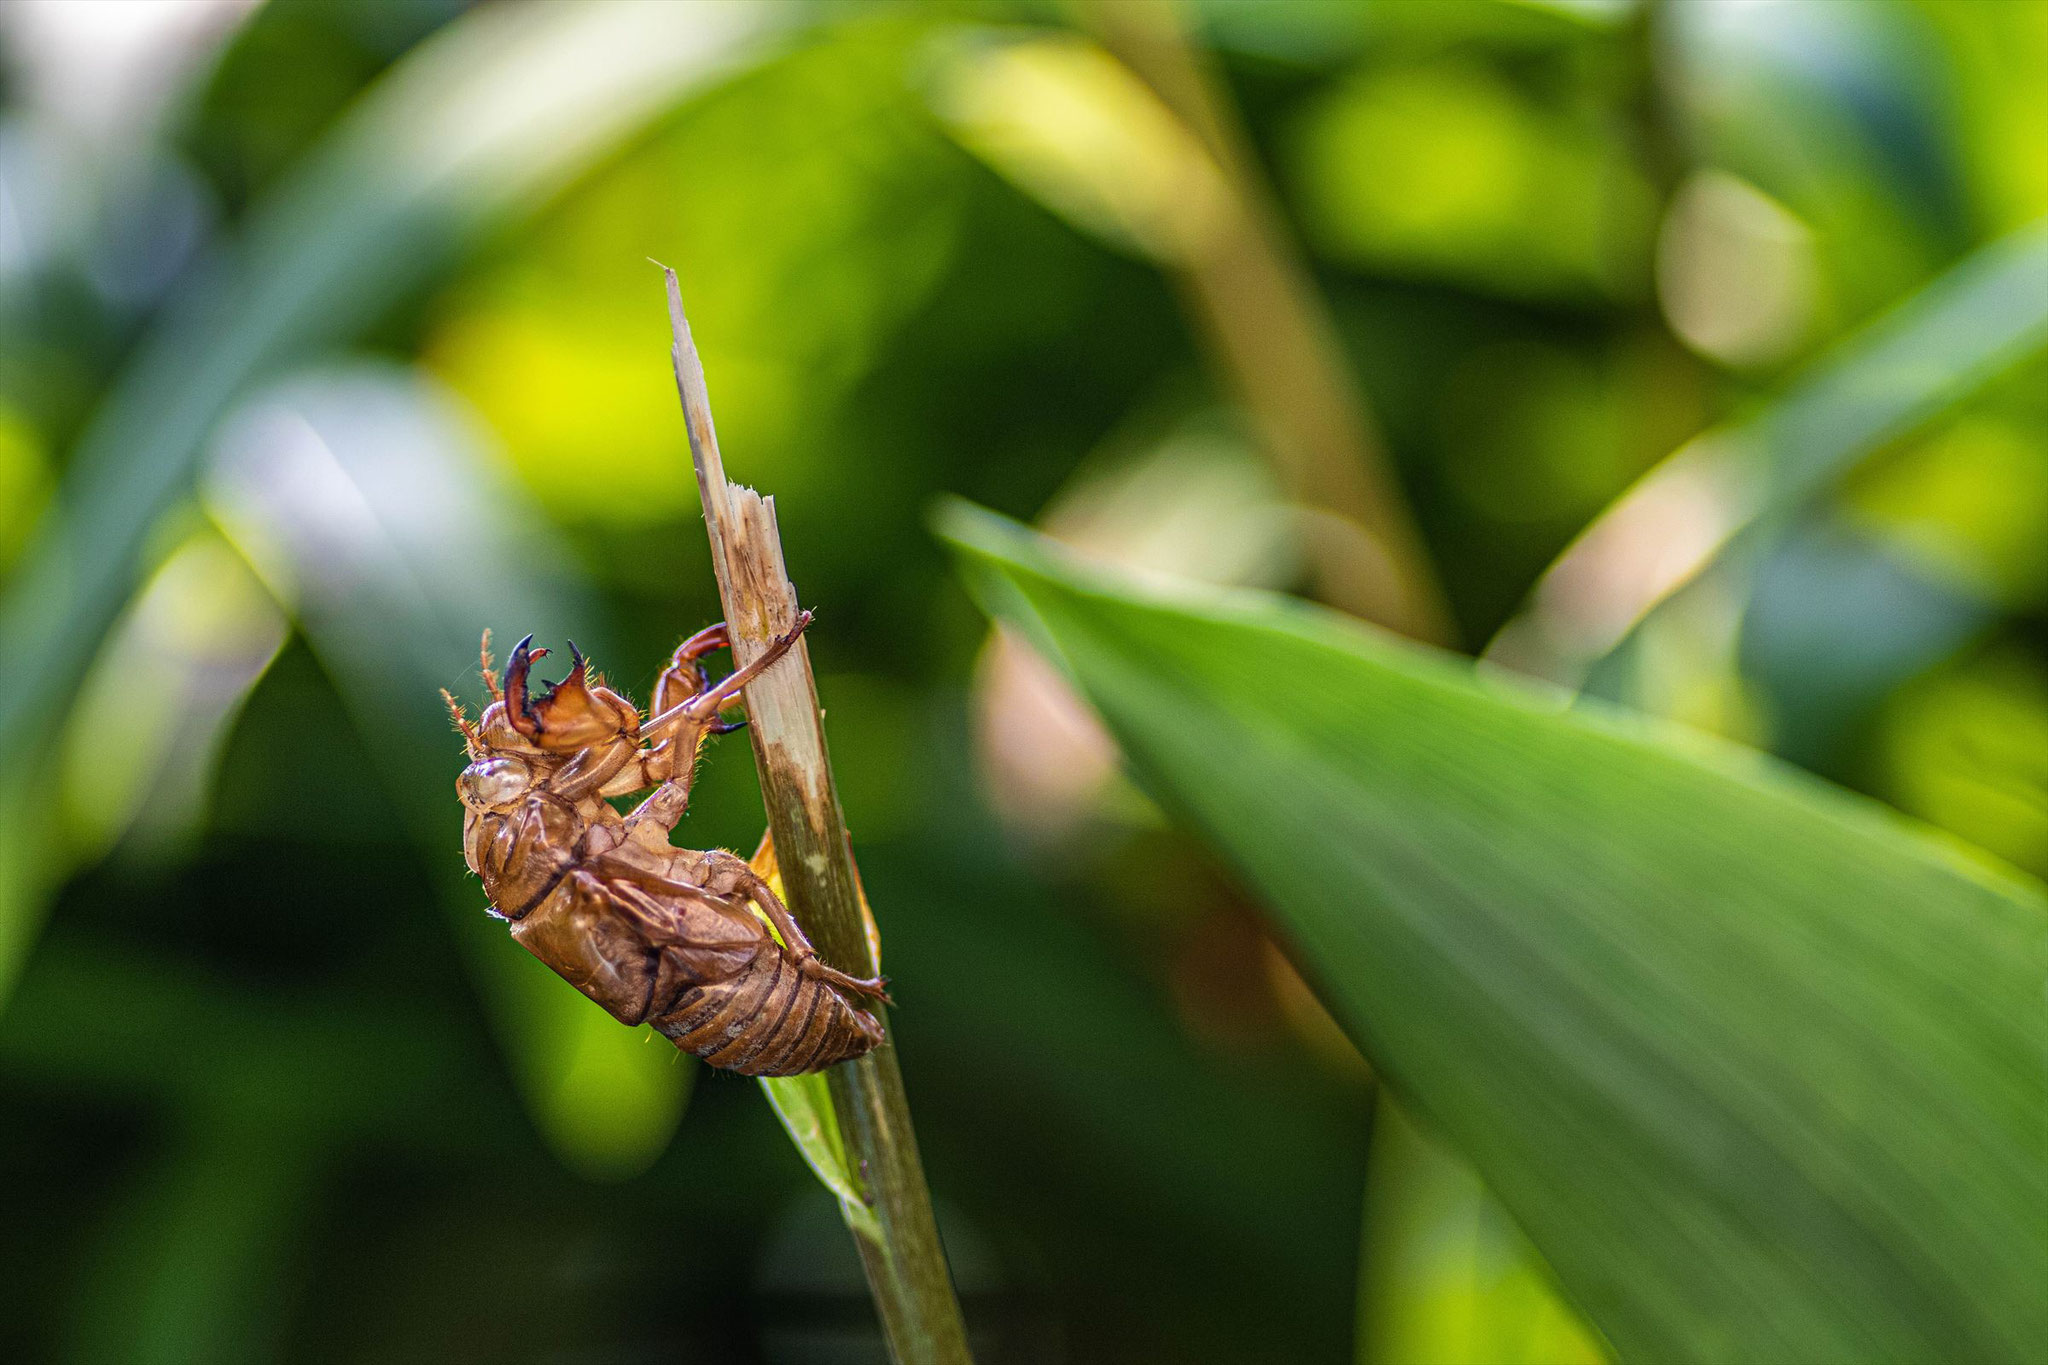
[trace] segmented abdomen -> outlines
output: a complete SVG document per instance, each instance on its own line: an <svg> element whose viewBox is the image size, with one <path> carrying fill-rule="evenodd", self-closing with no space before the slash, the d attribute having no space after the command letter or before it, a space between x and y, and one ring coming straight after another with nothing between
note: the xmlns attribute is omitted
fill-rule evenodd
<svg viewBox="0 0 2048 1365"><path fill-rule="evenodd" d="M680 1048L715 1066L749 1075L783 1076L816 1070L869 1052L882 1040L881 1023L826 983L803 976L778 943L768 939L740 973L685 990L666 1013L649 1021Z"/></svg>

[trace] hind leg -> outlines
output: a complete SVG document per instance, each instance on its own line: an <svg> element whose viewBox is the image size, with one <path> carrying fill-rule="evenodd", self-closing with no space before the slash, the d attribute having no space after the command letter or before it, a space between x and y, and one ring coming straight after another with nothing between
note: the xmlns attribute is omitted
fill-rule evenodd
<svg viewBox="0 0 2048 1365"><path fill-rule="evenodd" d="M719 889L742 894L755 903L777 930L801 974L857 995L891 1003L885 977L860 978L835 968L823 961L796 920L770 886L747 863L731 853L716 851L706 854L707 867Z"/></svg>
<svg viewBox="0 0 2048 1365"><path fill-rule="evenodd" d="M604 875L630 880L673 897L703 897L706 893L723 898L744 896L755 904L775 928L788 958L802 975L862 997L893 1003L886 991L887 977L860 978L825 964L802 929L773 890L745 862L729 852L713 851L700 855L704 860L700 881L677 880L658 871L631 862L609 857L596 859L591 867Z"/></svg>

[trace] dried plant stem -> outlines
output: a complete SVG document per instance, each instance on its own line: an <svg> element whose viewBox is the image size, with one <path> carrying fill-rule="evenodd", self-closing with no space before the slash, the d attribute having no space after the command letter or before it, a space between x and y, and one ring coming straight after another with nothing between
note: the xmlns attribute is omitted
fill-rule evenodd
<svg viewBox="0 0 2048 1365"><path fill-rule="evenodd" d="M893 1357L901 1365L948 1365L970 1361L962 1318L939 1240L891 1036L875 1052L831 1069L826 1076L849 1164L864 1189L872 1223L849 1220ZM767 814L789 906L828 963L863 976L879 971L864 925L858 876L827 755L807 645L802 642L745 688L745 698ZM725 479L702 370L685 316L675 273L664 267L672 328L674 365L735 663L745 665L794 623L799 607L785 568L772 499Z"/></svg>

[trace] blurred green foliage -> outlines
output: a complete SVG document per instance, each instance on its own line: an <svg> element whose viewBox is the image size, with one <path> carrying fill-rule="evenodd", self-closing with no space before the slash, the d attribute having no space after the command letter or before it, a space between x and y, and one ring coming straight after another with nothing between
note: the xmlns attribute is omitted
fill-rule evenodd
<svg viewBox="0 0 2048 1365"><path fill-rule="evenodd" d="M1482 61L1448 59L1361 72L1331 89L1299 116L1295 173L1312 239L1336 258L1380 273L1411 274L1473 285L1490 292L1537 298L1633 297L1645 293L1656 204L1624 141L1603 134L1598 84L1587 82L1565 91L1589 107L1554 111Z"/></svg>
<svg viewBox="0 0 2048 1365"><path fill-rule="evenodd" d="M898 994L902 1063L978 1350L985 1361L1351 1359L1357 1323L1440 1323L1438 1339L1366 1333L1366 1358L1483 1359L1509 1323L1562 1321L1518 1243L1500 1295L1401 1238L1464 1237L1498 1212L1427 1164L1369 1264L1451 1267L1356 1296L1370 1120L1362 1070L1241 890L1107 770L1084 725L1003 665L922 524L942 490L1211 576L1284 580L1293 564L1251 427L1127 208L1174 212L1173 177L1072 192L1073 131L971 76L991 50L1096 52L1049 3L507 6L400 0L378 5L142 6L212 16L180 30L77 29L95 5L0 10L7 73L0 133L0 626L12 654L0 810L0 1155L11 1178L0 1355L27 1360L879 1359L844 1233L756 1091L609 1023L503 940L457 857L454 745L433 688L475 696L474 635L576 637L629 692L717 609L675 412L655 256L680 270L733 474L775 494L794 578L820 618L812 643L839 779ZM1748 421L1837 344L2048 210L2048 5L1935 0L1874 5L1189 3L1373 409L1468 644L1489 639L1567 543L1640 474L1705 429ZM1860 448L1634 633L1605 688L1631 704L1722 724L2039 872L2048 870L2048 637L2042 616L2048 373L2032 345ZM761 819L742 745L711 753L686 838L750 850ZM1067 779L1058 818L1027 819L1034 747ZM2048 280L2020 274L2004 310L2048 309ZM1129 114L1117 154L1172 155Z"/></svg>

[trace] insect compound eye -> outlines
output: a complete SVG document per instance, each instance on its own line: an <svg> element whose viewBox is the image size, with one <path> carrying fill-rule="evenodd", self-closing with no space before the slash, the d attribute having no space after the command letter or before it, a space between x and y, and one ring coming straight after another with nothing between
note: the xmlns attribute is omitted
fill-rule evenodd
<svg viewBox="0 0 2048 1365"><path fill-rule="evenodd" d="M464 796L478 806L487 807L505 804L520 798L531 784L530 774L525 764L514 758L493 758L479 761L465 769L460 780Z"/></svg>

